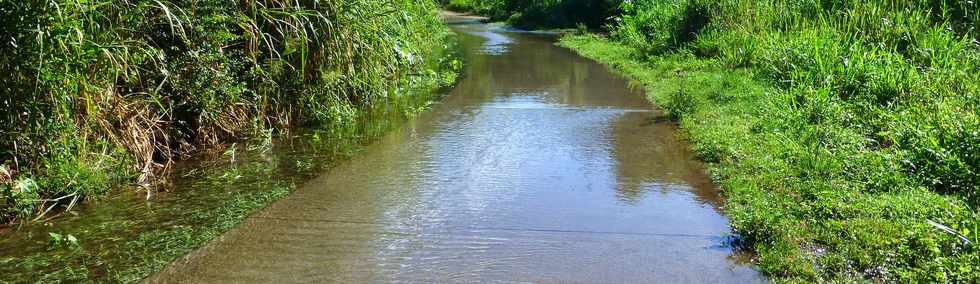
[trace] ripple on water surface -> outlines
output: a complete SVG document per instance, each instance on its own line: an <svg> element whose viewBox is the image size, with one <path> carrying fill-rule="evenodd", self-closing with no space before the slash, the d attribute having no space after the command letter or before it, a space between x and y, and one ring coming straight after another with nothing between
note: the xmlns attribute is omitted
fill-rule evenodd
<svg viewBox="0 0 980 284"><path fill-rule="evenodd" d="M259 212L219 240L170 267L152 281L239 281L476 282L734 282L762 282L762 278L725 245L730 230L727 218L720 214L718 192L669 124L661 121L640 93L629 88L626 82L597 64L554 46L549 36L502 32L484 24L455 25L466 50L466 76L434 108L368 146L362 153L315 178L288 197Z"/></svg>

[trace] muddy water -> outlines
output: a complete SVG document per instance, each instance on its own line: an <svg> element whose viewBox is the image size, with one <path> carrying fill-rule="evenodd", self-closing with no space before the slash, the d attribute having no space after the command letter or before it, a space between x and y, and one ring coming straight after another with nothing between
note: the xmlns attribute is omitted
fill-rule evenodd
<svg viewBox="0 0 980 284"><path fill-rule="evenodd" d="M764 280L726 245L730 230L727 219L719 213L720 197L701 166L687 151L670 124L662 121L641 93L630 89L625 81L602 66L553 45L554 37L510 32L472 21L453 24L465 48L465 75L451 93L422 115L389 133L352 158L306 183L291 195L254 214L240 226L155 275L149 282L543 282L635 282L760 282Z"/></svg>

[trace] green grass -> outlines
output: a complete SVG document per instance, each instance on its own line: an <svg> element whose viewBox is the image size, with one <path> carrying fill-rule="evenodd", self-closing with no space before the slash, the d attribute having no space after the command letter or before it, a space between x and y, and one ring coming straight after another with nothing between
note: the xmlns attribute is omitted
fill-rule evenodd
<svg viewBox="0 0 980 284"><path fill-rule="evenodd" d="M645 86L651 99L679 119L698 155L709 163L728 200L726 210L737 234L758 253L758 266L776 279L797 281L970 282L980 281L980 236L977 232L980 202L980 38L980 4L972 1L923 0L919 1L728 1L677 0L673 1L632 1L620 3L619 15L607 24L608 37L581 36L562 39L562 44L616 68Z"/></svg>
<svg viewBox="0 0 980 284"><path fill-rule="evenodd" d="M68 282L137 282L163 268L175 259L205 245L209 241L236 226L253 212L286 195L308 179L355 155L373 140L407 121L430 104L452 80L455 68L449 64L442 74L417 78L417 85L397 98L390 98L384 105L360 112L353 122L295 132L286 138L256 137L214 153L208 158L180 164L173 182L174 191L155 194L151 204L134 194L117 193L108 200L94 204L75 217L58 219L51 223L23 224L15 231L0 232L5 234L0 240L0 251L8 252L0 257L0 281L33 283Z"/></svg>
<svg viewBox="0 0 980 284"><path fill-rule="evenodd" d="M392 0L324 1L297 3L285 1L114 1L55 0L0 3L0 74L0 105L0 226L16 222L15 227L1 232L0 282L136 282L238 224L253 211L287 194L295 185L338 158L348 157L358 146L425 108L435 90L452 84L460 67L450 31L440 20L433 2ZM181 159L205 155L223 147L231 157L246 153L259 158L217 166L207 163L176 178L170 175ZM314 130L303 156L276 156L266 152L298 128ZM192 179L183 192L151 194L174 179ZM151 201L119 201L119 196L152 195ZM84 201L87 209L76 212L71 210ZM147 191L140 194L122 191Z"/></svg>
<svg viewBox="0 0 980 284"><path fill-rule="evenodd" d="M244 1L52 0L48 1L3 1L0 8L0 75L0 224L34 221L66 211L86 198L101 196L116 185L136 183L148 187L166 175L173 162L197 153L200 149L271 133L287 132L290 127L351 124L361 111L385 104L418 79L439 71L440 58L431 56L429 51L440 50L449 31L441 21L433 1L375 0L294 2L277 0Z"/></svg>
<svg viewBox="0 0 980 284"><path fill-rule="evenodd" d="M646 90L649 98L679 120L695 152L711 165L712 175L720 184L727 199L725 209L737 234L758 253L757 266L777 280L794 282L827 281L971 282L980 279L980 249L928 224L928 220L950 225L976 245L979 240L976 231L979 216L968 208L968 200L959 195L943 195L930 188L907 181L910 175L903 165L903 153L879 147L868 147L866 137L841 122L839 103L816 90L787 89L775 83L759 79L762 72L754 68L731 68L719 59L704 58L682 51L650 57L640 50L609 39L592 36L570 36L562 39L561 44L620 71Z"/></svg>

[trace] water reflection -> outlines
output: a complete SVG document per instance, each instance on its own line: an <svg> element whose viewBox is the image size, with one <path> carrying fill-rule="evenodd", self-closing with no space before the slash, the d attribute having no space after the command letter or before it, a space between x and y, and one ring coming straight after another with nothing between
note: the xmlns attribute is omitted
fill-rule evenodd
<svg viewBox="0 0 980 284"><path fill-rule="evenodd" d="M406 125L399 127L354 157L309 182L292 195L259 212L218 241L175 264L152 281L235 282L297 281L412 282L728 282L741 283L762 281L757 272L730 257L733 252L724 243L729 221L718 212L718 195L699 163L692 159L670 124L662 123L642 95L601 66L553 45L553 37L501 32L490 26L470 23L455 26L466 49L466 75L439 104Z"/></svg>

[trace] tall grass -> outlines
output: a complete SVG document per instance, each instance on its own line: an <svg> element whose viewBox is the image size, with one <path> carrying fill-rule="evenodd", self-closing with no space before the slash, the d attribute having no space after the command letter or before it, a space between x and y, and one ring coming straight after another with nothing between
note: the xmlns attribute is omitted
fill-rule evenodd
<svg viewBox="0 0 980 284"><path fill-rule="evenodd" d="M76 204L80 198L105 192L114 184L131 180L147 186L176 159L187 156L198 148L302 124L347 123L362 109L386 101L416 77L433 72L432 50L438 50L446 33L431 1L383 0L315 1L250 0L246 1L187 0L48 0L40 1L3 1L0 9L0 80L0 223L34 219L38 214Z"/></svg>
<svg viewBox="0 0 980 284"><path fill-rule="evenodd" d="M626 1L619 6L621 14L609 23L610 38L583 37L567 38L564 42L590 56L609 62L645 83L653 99L681 120L698 154L715 165L714 169L729 200L726 208L738 233L759 253L759 266L771 275L804 281L975 282L980 278L980 251L976 244L976 208L980 207L980 136L980 4L974 1L936 0L898 1L818 1L675 0L671 1Z"/></svg>

